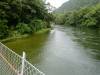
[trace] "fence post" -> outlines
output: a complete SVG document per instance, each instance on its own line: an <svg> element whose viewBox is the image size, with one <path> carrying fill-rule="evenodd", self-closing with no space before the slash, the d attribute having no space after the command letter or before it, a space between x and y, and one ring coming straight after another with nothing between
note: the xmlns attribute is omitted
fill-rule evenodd
<svg viewBox="0 0 100 75"><path fill-rule="evenodd" d="M25 52L23 52L22 63L21 71L21 75L25 75L23 74L24 72L25 62L26 56Z"/></svg>

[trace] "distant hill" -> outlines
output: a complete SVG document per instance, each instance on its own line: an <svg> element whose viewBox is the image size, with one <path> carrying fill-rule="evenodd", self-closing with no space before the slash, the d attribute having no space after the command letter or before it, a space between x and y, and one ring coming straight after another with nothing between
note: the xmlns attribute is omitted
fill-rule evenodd
<svg viewBox="0 0 100 75"><path fill-rule="evenodd" d="M61 7L55 10L54 12L60 13L64 12L62 13L69 11L77 10L83 7L88 7L94 5L98 3L100 3L100 0L69 0L69 1L64 3Z"/></svg>

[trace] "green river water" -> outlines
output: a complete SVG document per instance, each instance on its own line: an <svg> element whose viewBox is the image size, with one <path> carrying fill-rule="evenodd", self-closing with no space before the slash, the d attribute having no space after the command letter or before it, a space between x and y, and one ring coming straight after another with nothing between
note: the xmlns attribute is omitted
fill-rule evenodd
<svg viewBox="0 0 100 75"><path fill-rule="evenodd" d="M5 43L5 45L6 45L14 51L18 53L18 54L22 54L23 51L25 51L27 55L27 60L28 60L35 66L45 73L47 75L100 75L100 31L95 29L77 28L68 27L62 26L58 26L58 25L54 27L54 30L52 30L49 32L41 34L34 35L30 37L22 39L13 40L9 42Z"/></svg>

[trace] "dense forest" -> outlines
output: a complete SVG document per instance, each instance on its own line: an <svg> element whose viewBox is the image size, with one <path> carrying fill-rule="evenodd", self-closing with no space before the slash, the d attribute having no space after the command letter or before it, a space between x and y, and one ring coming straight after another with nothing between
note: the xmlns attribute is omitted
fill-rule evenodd
<svg viewBox="0 0 100 75"><path fill-rule="evenodd" d="M44 1L42 0L0 0L0 39L3 39L9 37L22 35L27 34L31 34L39 30L43 29L50 28L50 23L53 19L53 18L52 14L48 12L48 10L45 5L46 5Z"/></svg>
<svg viewBox="0 0 100 75"><path fill-rule="evenodd" d="M56 24L61 24L74 26L83 27L94 27L92 28L96 27L94 28L100 28L100 3L99 2L100 0L81 0L80 1L76 0L69 0L74 2L73 3L72 6L71 6L70 5L68 10L75 9L71 11L66 11L66 13L64 12L65 13L60 13L58 12L57 14L57 11L55 15L59 17L56 17L56 21L55 19ZM86 2L84 5L84 1ZM74 5L74 8L71 7L73 7Z"/></svg>

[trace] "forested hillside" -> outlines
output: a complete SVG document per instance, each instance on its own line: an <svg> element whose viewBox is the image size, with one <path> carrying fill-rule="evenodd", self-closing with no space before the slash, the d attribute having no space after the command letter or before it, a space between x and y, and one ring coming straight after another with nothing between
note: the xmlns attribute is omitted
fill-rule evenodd
<svg viewBox="0 0 100 75"><path fill-rule="evenodd" d="M53 19L52 17L54 17L49 13L48 12L48 11L45 6L45 4L43 0L0 0L0 39L1 39L15 35L31 34L31 33L35 32L44 28L46 28L50 27L50 21L54 20Z"/></svg>
<svg viewBox="0 0 100 75"><path fill-rule="evenodd" d="M65 3L59 8L54 11L57 13L63 13L67 11L72 11L77 10L84 7L88 7L96 4L100 2L100 0L69 0L69 1Z"/></svg>
<svg viewBox="0 0 100 75"><path fill-rule="evenodd" d="M67 3L69 3L73 2L73 4L69 4L69 7L65 8L67 7L64 8L68 9L66 8L70 8L67 10L70 10L74 9L74 11L68 11L66 10L65 12L66 13L57 13L55 14L56 16L55 22L56 24L67 25L81 27L89 27L96 28L100 28L100 3L99 2L100 0L79 0L81 1L75 0L71 0ZM88 6L90 7L87 7Z"/></svg>
<svg viewBox="0 0 100 75"><path fill-rule="evenodd" d="M63 24L68 25L74 26L85 27L91 27L100 28L100 4L95 4L97 5L93 6L81 9L78 11L70 12L65 14L63 20Z"/></svg>

